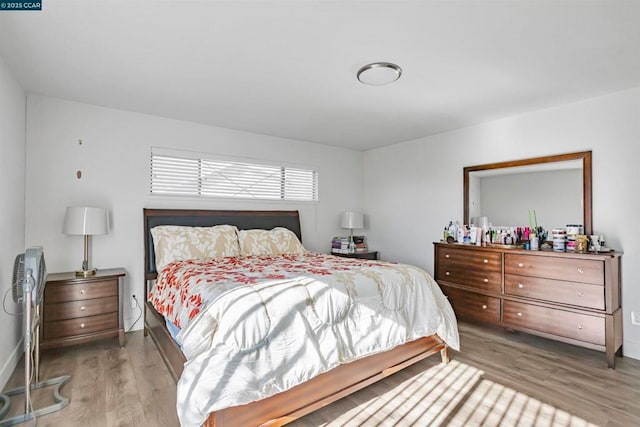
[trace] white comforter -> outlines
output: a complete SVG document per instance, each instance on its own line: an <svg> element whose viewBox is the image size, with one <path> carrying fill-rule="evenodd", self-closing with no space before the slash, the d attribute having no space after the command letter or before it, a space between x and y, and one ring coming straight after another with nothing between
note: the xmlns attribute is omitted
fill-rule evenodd
<svg viewBox="0 0 640 427"><path fill-rule="evenodd" d="M191 261L175 263L167 267L151 296L157 308L166 315L167 300L183 302L171 307L171 315L183 328L179 335L187 360L177 388L179 420L183 426L200 426L210 412L259 400L289 389L337 366L371 354L385 351L403 343L436 333L452 348L459 349L457 325L453 310L433 279L423 270L409 265L349 259L311 253L293 256L233 258L220 261ZM196 308L189 301L198 301Z"/></svg>

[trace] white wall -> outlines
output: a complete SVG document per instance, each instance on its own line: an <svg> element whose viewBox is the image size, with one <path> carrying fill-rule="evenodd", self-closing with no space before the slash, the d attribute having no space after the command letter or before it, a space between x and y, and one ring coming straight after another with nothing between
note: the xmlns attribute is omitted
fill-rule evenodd
<svg viewBox="0 0 640 427"><path fill-rule="evenodd" d="M9 71L0 56L0 225L0 292L3 297L11 286L14 258L19 253L24 252L25 244L25 185L24 181L25 171L25 107L26 99L24 91ZM22 353L20 342L22 331L22 316L11 316L0 310L0 390L4 387ZM9 295L6 308L12 313L19 310Z"/></svg>
<svg viewBox="0 0 640 427"><path fill-rule="evenodd" d="M630 311L640 311L640 287L636 285L640 272L640 240L637 236L640 201L637 188L640 176L640 87L601 97L492 122L365 152L364 157L364 207L370 219L368 238L370 248L381 251L382 258L412 263L433 271L433 242L441 239L443 227L452 219L462 221L463 209L463 166L588 150L593 150L593 211L594 231L604 235L608 246L625 252L622 261L622 290L624 321L624 354L640 359L640 326L633 326L630 321Z"/></svg>
<svg viewBox="0 0 640 427"><path fill-rule="evenodd" d="M82 256L82 237L61 234L66 205L93 205L109 208L112 219L112 230L108 235L94 236L92 240L92 265L99 268L124 267L128 272L126 297L132 294L141 297L143 293L143 244L142 207L204 208L209 209L300 209L303 242L308 249L324 252L329 250L331 237L343 231L339 227L339 214L346 209L362 210L362 152L219 128L33 95L28 96L27 123L26 236L27 245L39 244L44 246L49 272L71 271L80 267ZM150 146L178 148L260 159L278 160L319 167L319 204L239 201L149 196ZM125 303L125 319L137 314ZM76 179L76 170L82 170L82 179ZM125 325L129 327L131 320L125 320Z"/></svg>

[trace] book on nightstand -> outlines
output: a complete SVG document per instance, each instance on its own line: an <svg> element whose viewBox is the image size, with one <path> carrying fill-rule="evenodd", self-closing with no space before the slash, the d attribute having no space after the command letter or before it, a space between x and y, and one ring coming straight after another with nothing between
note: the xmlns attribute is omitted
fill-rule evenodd
<svg viewBox="0 0 640 427"><path fill-rule="evenodd" d="M336 236L332 239L331 248L331 253L341 253L343 254L350 253L349 246L349 237ZM364 236L353 236L354 243L356 252L366 252L367 248Z"/></svg>

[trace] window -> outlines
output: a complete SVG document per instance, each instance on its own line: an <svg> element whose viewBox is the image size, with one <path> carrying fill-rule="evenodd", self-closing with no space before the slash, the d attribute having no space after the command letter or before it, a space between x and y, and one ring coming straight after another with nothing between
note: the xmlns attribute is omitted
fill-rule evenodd
<svg viewBox="0 0 640 427"><path fill-rule="evenodd" d="M151 194L166 195L180 195L271 200L318 201L318 174L316 170L275 164L249 162L244 159L233 159L183 151L161 149L153 147L151 151Z"/></svg>

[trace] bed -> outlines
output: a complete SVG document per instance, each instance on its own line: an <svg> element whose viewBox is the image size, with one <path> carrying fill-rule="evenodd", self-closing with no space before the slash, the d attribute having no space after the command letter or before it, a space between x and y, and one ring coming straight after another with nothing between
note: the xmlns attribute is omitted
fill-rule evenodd
<svg viewBox="0 0 640 427"><path fill-rule="evenodd" d="M312 378L274 395L240 405L220 408L209 414L203 425L211 427L244 426L262 425L269 426L283 425L346 396L435 353L440 353L443 363L448 362L448 345L437 333L417 338L384 351L358 358L348 363L341 364ZM297 211L222 211L200 210L144 209L145 295L150 296L150 286L157 280L156 261L151 230L156 226L179 225L198 227L209 227L223 225L235 226L239 230L261 229L266 230L282 227L290 230L302 241L299 215ZM168 330L165 317L158 312L150 300L145 298L145 336L149 335L156 345L172 376L177 382L183 373L187 358ZM311 260L315 257L326 263L328 258L338 258L327 255L310 255L304 255ZM458 346L457 331L454 346ZM244 263L251 262L249 257Z"/></svg>

